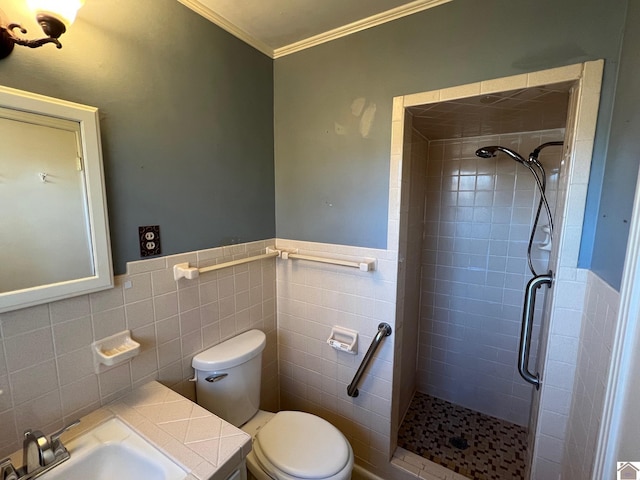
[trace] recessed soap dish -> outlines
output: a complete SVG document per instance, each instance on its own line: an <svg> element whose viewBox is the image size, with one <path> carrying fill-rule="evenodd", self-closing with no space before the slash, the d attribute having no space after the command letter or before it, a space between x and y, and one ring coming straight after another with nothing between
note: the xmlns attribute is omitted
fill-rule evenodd
<svg viewBox="0 0 640 480"><path fill-rule="evenodd" d="M140 344L132 339L129 330L127 330L92 343L94 358L94 364L96 373L98 373L100 364L110 367L121 363L132 358L138 354L140 350Z"/></svg>

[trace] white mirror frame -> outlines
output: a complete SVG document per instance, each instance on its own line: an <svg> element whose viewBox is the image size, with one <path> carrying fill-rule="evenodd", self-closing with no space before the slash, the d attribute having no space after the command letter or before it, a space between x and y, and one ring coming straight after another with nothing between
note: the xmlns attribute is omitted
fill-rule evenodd
<svg viewBox="0 0 640 480"><path fill-rule="evenodd" d="M93 276L13 291L0 293L0 313L89 293L113 287L113 275L106 203L98 113L97 108L74 103L6 87L0 85L0 107L78 122L80 126L82 152L84 159L88 217L94 270Z"/></svg>

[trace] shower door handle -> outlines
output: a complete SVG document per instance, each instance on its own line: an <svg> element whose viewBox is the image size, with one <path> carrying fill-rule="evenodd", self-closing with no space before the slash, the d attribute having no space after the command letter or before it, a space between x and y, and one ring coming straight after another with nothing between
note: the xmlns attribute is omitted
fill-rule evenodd
<svg viewBox="0 0 640 480"><path fill-rule="evenodd" d="M526 286L523 310L520 340L518 369L520 374L524 380L534 385L538 390L540 385L539 375L531 373L528 368L531 343L531 337L535 307L535 302L537 291L541 286L545 284L550 286L552 282L552 272L547 274L539 275L532 278Z"/></svg>

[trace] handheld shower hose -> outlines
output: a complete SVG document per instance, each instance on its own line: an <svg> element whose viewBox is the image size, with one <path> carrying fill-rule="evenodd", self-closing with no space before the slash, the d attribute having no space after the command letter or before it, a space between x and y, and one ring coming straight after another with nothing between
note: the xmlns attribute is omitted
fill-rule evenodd
<svg viewBox="0 0 640 480"><path fill-rule="evenodd" d="M529 156L528 161L516 152L508 148L500 146L488 146L480 148L475 152L478 157L483 158L488 158L495 157L498 151L504 153L517 162L529 169L533 176L540 193L540 197L528 244L527 255L529 268L534 276L538 275L534 268L531 255L534 236L537 228L542 207L544 205L549 222L550 235L550 239L553 239L553 220L550 207L546 195L546 173L542 165L538 159L541 150L549 146L564 145L562 141L548 142L538 146Z"/></svg>

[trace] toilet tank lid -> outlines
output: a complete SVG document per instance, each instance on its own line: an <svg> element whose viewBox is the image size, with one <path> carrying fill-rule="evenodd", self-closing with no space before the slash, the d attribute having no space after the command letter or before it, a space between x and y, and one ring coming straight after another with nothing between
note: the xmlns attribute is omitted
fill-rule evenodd
<svg viewBox="0 0 640 480"><path fill-rule="evenodd" d="M266 336L261 330L250 330L214 346L196 355L192 361L192 367L197 370L202 371L214 371L226 369L243 364L259 354L264 350L266 343Z"/></svg>

